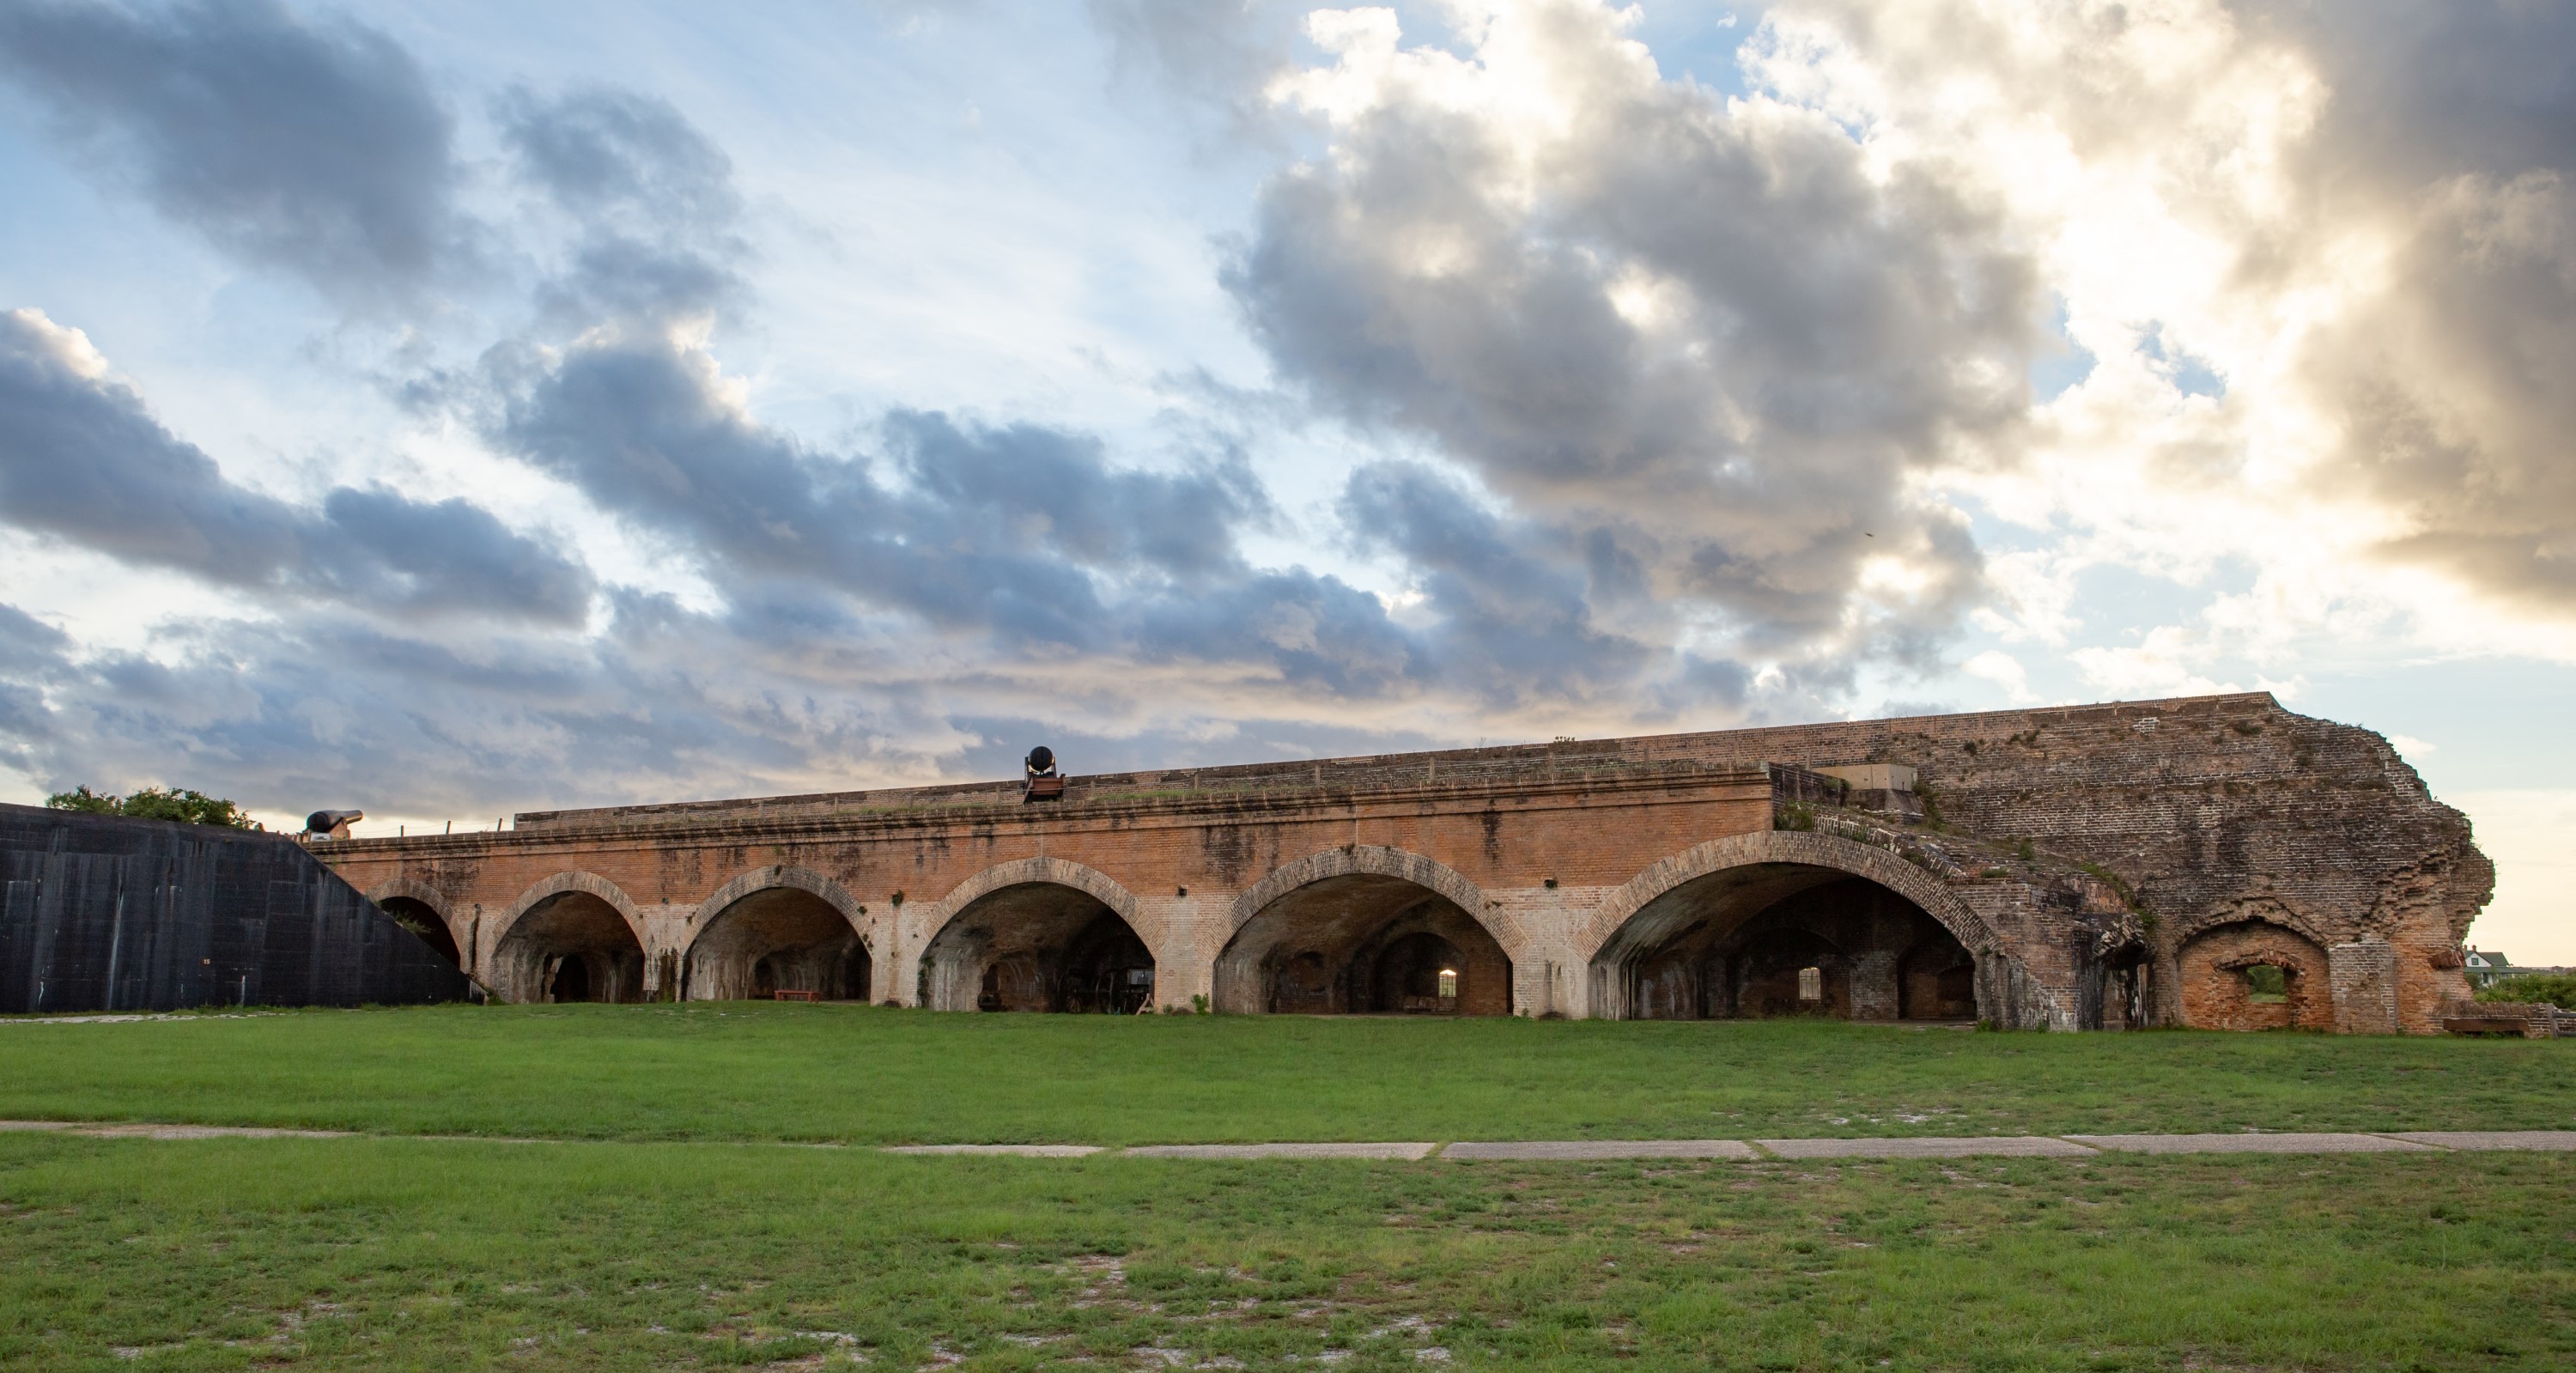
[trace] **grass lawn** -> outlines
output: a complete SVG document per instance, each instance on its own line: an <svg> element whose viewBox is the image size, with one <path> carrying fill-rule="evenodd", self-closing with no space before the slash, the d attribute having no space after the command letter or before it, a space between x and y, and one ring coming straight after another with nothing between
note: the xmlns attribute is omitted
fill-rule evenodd
<svg viewBox="0 0 2576 1373"><path fill-rule="evenodd" d="M380 1139L148 1142L0 1134L0 1367L12 1369L684 1369L736 1367L1016 1370L1043 1368L1826 1370L2561 1370L2576 1366L2576 1159L2561 1155L2161 1158L1804 1164L1621 1165L896 1158L865 1151L635 1143L541 1145Z"/></svg>
<svg viewBox="0 0 2576 1373"><path fill-rule="evenodd" d="M149 1120L593 1139L1101 1143L1340 1139L1443 1140L2353 1129L2576 1127L2576 1042L2189 1033L1999 1034L1801 1023L948 1015L867 1007L700 1003L683 1006L464 1007L182 1018L128 1024L0 1025L0 1117Z"/></svg>

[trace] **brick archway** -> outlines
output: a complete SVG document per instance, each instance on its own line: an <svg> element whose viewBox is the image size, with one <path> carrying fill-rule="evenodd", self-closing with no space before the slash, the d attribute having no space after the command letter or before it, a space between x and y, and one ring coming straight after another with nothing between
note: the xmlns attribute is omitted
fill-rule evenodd
<svg viewBox="0 0 2576 1373"><path fill-rule="evenodd" d="M913 1002L929 1009L974 1010L986 1002L989 957L1007 962L1013 986L996 992L1009 1009L1083 1009L1064 1004L1060 959L1087 934L1113 933L1123 924L1129 957L1140 942L1150 959L1166 948L1170 931L1161 913L1151 915L1122 883L1087 865L1059 858L1041 857L1009 861L981 870L942 896L906 937L920 940L912 965ZM987 924L999 907L1000 926ZM1114 916L1095 931L1086 927Z"/></svg>
<svg viewBox="0 0 2576 1373"><path fill-rule="evenodd" d="M454 919L447 896L436 888L408 876L398 875L379 883L364 893L367 900L380 903L386 899L400 898L415 901L429 908L454 929Z"/></svg>
<svg viewBox="0 0 2576 1373"><path fill-rule="evenodd" d="M1572 948L1591 968L1591 1016L1624 1019L1635 1014L1634 965L1688 924L1693 911L1677 898L1686 891L1724 884L1745 916L1802 891L1845 878L1860 878L1911 903L1957 941L1975 965L1980 983L1994 982L1993 999L2009 1004L2006 1023L2055 1023L2055 1008L2017 973L2018 966L1988 923L1931 875L1884 850L1833 835L1770 830L1741 834L1704 843L1651 865L1608 896L1577 931ZM1990 998L1981 988L1980 1005Z"/></svg>
<svg viewBox="0 0 2576 1373"><path fill-rule="evenodd" d="M1275 869L1232 901L1211 987L1214 1008L1230 1013L1382 1011L1434 1006L1465 1014L1509 1014L1514 963L1524 943L1516 926L1492 920L1495 905L1475 882L1418 852L1356 843L1325 850ZM1432 950L1449 966L1435 985L1456 985L1455 996L1433 993L1434 980L1412 988L1415 971L1428 980L1433 963L1410 969Z"/></svg>
<svg viewBox="0 0 2576 1373"><path fill-rule="evenodd" d="M549 898L569 893L581 893L599 898L618 912L641 947L646 937L645 921L637 904L612 881L588 872L569 871L546 878L526 889L512 903L493 931L491 944L496 949L529 910Z"/></svg>
<svg viewBox="0 0 2576 1373"><path fill-rule="evenodd" d="M837 999L870 1001L880 955L866 908L844 886L823 874L798 865L776 864L741 873L710 894L690 915L687 947L664 955L663 984L677 976L680 995L690 999L734 999L765 995L777 986L791 986Z"/></svg>
<svg viewBox="0 0 2576 1373"><path fill-rule="evenodd" d="M506 1001L519 1002L547 1000L549 981L558 977L567 958L577 966L584 991L578 999L632 1001L644 996L646 925L637 904L614 882L591 872L571 871L545 878L521 892L492 931L484 958L486 985ZM569 950L550 953L543 947L531 947L534 940L552 940L549 935L526 936L533 912L549 923L564 914L552 904L567 896L588 897L615 914L604 928L622 931L623 939L608 938L598 928L581 933ZM606 917L582 916L595 924Z"/></svg>
<svg viewBox="0 0 2576 1373"><path fill-rule="evenodd" d="M1266 907L1293 890L1330 877L1361 874L1401 878L1446 898L1477 920L1508 952L1516 952L1510 930L1495 927L1487 917L1494 905L1476 884L1442 863L1419 854L1384 846L1353 844L1322 851L1276 868L1242 893L1230 904L1226 932L1230 939Z"/></svg>
<svg viewBox="0 0 2576 1373"><path fill-rule="evenodd" d="M2335 1024L2331 970L2326 948L2312 937L2285 924L2253 916L2202 926L2178 944L2176 1000L2182 1024L2199 1029L2333 1029ZM2266 1002L2250 982L2249 969L2276 968L2285 980L2279 1000Z"/></svg>
<svg viewBox="0 0 2576 1373"><path fill-rule="evenodd" d="M474 922L470 919L460 920L451 909L452 904L443 892L412 877L398 874L379 883L365 893L365 899L383 908L387 902L399 901L413 903L426 910L446 931L448 943L440 952L451 958L471 977L476 956Z"/></svg>

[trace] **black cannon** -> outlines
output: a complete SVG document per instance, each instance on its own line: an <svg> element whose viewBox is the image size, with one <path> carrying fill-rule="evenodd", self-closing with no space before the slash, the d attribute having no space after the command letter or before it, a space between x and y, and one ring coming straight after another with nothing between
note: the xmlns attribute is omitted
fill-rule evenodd
<svg viewBox="0 0 2576 1373"><path fill-rule="evenodd" d="M364 818L364 811L355 809L340 810L317 810L308 816L305 832L308 836L344 839L350 837L349 825Z"/></svg>
<svg viewBox="0 0 2576 1373"><path fill-rule="evenodd" d="M1058 772L1055 756L1050 748L1041 744L1030 751L1024 762L1024 803L1060 801L1064 792L1065 780Z"/></svg>

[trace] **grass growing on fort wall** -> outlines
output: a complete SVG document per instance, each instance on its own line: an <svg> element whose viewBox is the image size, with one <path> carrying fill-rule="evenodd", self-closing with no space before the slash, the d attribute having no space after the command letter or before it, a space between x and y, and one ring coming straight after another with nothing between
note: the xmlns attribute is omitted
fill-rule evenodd
<svg viewBox="0 0 2576 1373"><path fill-rule="evenodd" d="M0 1367L55 1370L850 1367L985 1370L1210 1368L1772 1370L2537 1370L2576 1367L2576 1159L2546 1155L2191 1158L1648 1166L904 1159L857 1151L615 1143L541 1146L373 1139L146 1142L0 1134Z"/></svg>
<svg viewBox="0 0 2576 1373"><path fill-rule="evenodd" d="M945 1014L852 1006L693 1003L685 1006L452 1008L177 1018L118 1024L0 1024L0 1118L119 1119L560 1138L945 1142L1159 1142L1340 1139L1427 1140L2037 1133L2270 1129L2576 1128L2576 1042L2166 1032L2122 1035L1993 1034L1791 1022L1565 1022L1229 1017L1130 1018Z"/></svg>

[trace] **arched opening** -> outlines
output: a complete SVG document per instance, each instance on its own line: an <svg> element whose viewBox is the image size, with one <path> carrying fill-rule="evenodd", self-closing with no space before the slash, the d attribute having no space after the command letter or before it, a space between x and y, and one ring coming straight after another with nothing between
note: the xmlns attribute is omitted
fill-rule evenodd
<svg viewBox="0 0 2576 1373"><path fill-rule="evenodd" d="M1668 1019L1808 1017L1859 1020L1967 1020L1976 1017L1974 959L1956 935L1912 900L1884 885L1831 867L1784 863L1753 863L1722 869L1668 890L1645 904L1613 935L1593 964L1601 1013L1630 1018Z"/></svg>
<svg viewBox="0 0 2576 1373"><path fill-rule="evenodd" d="M871 963L863 941L840 911L824 898L800 888L772 887L746 893L710 917L691 943L684 969L684 996L696 1000L769 1000L781 991L807 992L829 1000L867 1000Z"/></svg>
<svg viewBox="0 0 2576 1373"><path fill-rule="evenodd" d="M395 896L380 900L375 903L401 927L410 932L452 964L462 968L460 951L447 924L430 905L415 898Z"/></svg>
<svg viewBox="0 0 2576 1373"><path fill-rule="evenodd" d="M1273 900L1244 923L1219 957L1215 972L1215 1008L1234 1013L1507 1015L1512 1011L1511 963L1499 944L1468 912L1435 891L1403 878L1363 873L1328 877L1296 888Z"/></svg>
<svg viewBox="0 0 2576 1373"><path fill-rule="evenodd" d="M528 907L513 923L492 954L496 993L514 1002L630 1002L642 999L643 950L633 931L613 904L589 892L573 891L553 894Z"/></svg>
<svg viewBox="0 0 2576 1373"><path fill-rule="evenodd" d="M2183 1023L2205 1029L2333 1029L2333 1012L2325 953L2315 942L2286 927L2258 920L2230 923L2197 934L2183 945L2177 958Z"/></svg>
<svg viewBox="0 0 2576 1373"><path fill-rule="evenodd" d="M1105 901L1075 887L1041 881L1005 886L981 896L957 912L932 940L921 962L919 1003L931 1009L1134 1014L1154 1004L1155 961L1140 936Z"/></svg>

